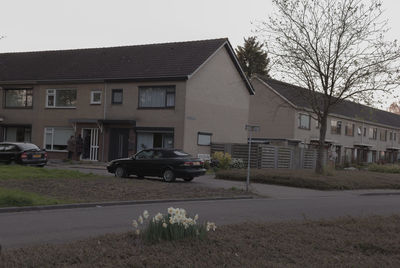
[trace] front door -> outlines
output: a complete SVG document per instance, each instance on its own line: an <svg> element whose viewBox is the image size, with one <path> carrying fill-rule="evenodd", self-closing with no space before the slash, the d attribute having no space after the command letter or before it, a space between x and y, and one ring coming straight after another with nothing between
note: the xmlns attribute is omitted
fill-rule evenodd
<svg viewBox="0 0 400 268"><path fill-rule="evenodd" d="M128 156L128 150L129 144L128 146L129 129L119 128L111 128L110 130L109 151L109 161L116 159L129 157Z"/></svg>
<svg viewBox="0 0 400 268"><path fill-rule="evenodd" d="M99 144L99 140L98 136L99 130L98 128L83 128L82 131L83 146L82 150L82 154L81 156L82 160L86 160L97 161L98 159Z"/></svg>

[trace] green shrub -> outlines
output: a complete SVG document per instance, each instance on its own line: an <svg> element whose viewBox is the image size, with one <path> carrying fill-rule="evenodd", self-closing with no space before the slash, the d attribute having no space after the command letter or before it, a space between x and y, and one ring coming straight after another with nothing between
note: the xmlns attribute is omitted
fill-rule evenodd
<svg viewBox="0 0 400 268"><path fill-rule="evenodd" d="M216 161L217 161L218 165L217 167L220 169L226 170L227 169L230 167L232 159L230 154L228 153L219 152L215 152L212 156L212 159Z"/></svg>
<svg viewBox="0 0 400 268"><path fill-rule="evenodd" d="M399 165L391 164L383 165L379 165L374 163L368 166L368 171L376 172L389 173L400 173L400 167Z"/></svg>
<svg viewBox="0 0 400 268"><path fill-rule="evenodd" d="M168 241L186 239L186 238L195 239L204 239L206 236L208 231L212 230L215 231L216 227L215 223L208 222L205 224L201 224L197 223L198 215L192 218L186 216L186 211L183 209L170 207L168 210L168 214L164 215L160 213L156 214L151 220L147 211L143 211L143 216L141 215L138 220L134 220L132 224L135 229L136 234L141 236L146 242L155 243L164 240ZM143 225L143 229L139 228Z"/></svg>

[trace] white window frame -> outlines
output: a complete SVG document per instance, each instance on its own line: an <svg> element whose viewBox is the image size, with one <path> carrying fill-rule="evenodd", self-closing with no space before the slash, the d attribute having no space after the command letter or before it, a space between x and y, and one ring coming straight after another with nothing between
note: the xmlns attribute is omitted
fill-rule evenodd
<svg viewBox="0 0 400 268"><path fill-rule="evenodd" d="M211 146L211 143L212 133L200 132L198 132L197 137L197 144L201 146ZM202 137L200 136L207 137L209 138L209 142L207 142L205 143L200 141L200 137Z"/></svg>
<svg viewBox="0 0 400 268"><path fill-rule="evenodd" d="M44 130L43 147L44 149L45 147L46 151L55 152L69 152L66 150L54 150L54 137L55 129L70 129L74 130L72 128L64 127L46 127ZM52 135L51 140L51 149L47 149L46 146L46 136L47 134L51 134Z"/></svg>
<svg viewBox="0 0 400 268"><path fill-rule="evenodd" d="M174 109L176 105L176 86L174 85L165 85L163 86L139 86L138 97L138 108L141 109ZM144 106L142 102L141 101L141 94L143 94L143 91L149 89L161 89L165 91L165 95L164 104L163 106ZM173 96L173 104L168 104L168 98L169 96Z"/></svg>
<svg viewBox="0 0 400 268"><path fill-rule="evenodd" d="M299 115L298 120L299 120L298 124L298 128L301 129L306 130L310 130L311 128L311 116L308 114L303 113L299 113ZM301 120L302 122L301 118L304 117L302 116L307 117L308 121L308 127L304 126L301 125Z"/></svg>
<svg viewBox="0 0 400 268"><path fill-rule="evenodd" d="M91 90L90 104L101 104L102 100L102 91L98 90L93 90L92 92ZM100 94L100 100L98 101L94 101L94 94Z"/></svg>
<svg viewBox="0 0 400 268"><path fill-rule="evenodd" d="M60 88L58 89L47 89L46 92L46 102L45 107L47 108L51 108L55 109L59 108L66 109L74 109L77 107L75 106L56 106L56 99L57 91L60 90L75 90L77 93L77 89L75 88ZM48 101L50 96L53 96L54 98L53 105L51 106L49 106Z"/></svg>

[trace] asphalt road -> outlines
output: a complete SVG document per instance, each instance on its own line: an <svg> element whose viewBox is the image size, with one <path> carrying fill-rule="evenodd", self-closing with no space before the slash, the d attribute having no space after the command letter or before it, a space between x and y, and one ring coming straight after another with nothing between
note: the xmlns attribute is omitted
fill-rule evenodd
<svg viewBox="0 0 400 268"><path fill-rule="evenodd" d="M131 229L131 223L133 219L138 217L142 211L146 209L153 215L158 212L166 212L167 208L171 206L184 208L191 214L199 213L200 221L214 221L218 225L244 222L249 221L273 221L329 218L343 216L389 215L400 213L400 195L396 194L388 195L346 195L322 197L274 199L207 201L166 203L89 208L36 211L12 213L0 213L0 243L4 248L21 247L39 243L60 243L108 233L127 231Z"/></svg>

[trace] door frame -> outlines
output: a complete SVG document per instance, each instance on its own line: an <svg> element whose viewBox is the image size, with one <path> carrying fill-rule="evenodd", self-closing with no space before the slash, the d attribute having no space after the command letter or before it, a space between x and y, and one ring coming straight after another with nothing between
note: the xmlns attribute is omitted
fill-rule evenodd
<svg viewBox="0 0 400 268"><path fill-rule="evenodd" d="M90 138L89 153L89 157L88 159L84 159L83 156L83 151L82 154L80 156L80 160L85 161L92 161L96 162L99 161L99 128L86 128L86 127L81 129L81 136L84 141L84 130L90 130Z"/></svg>

